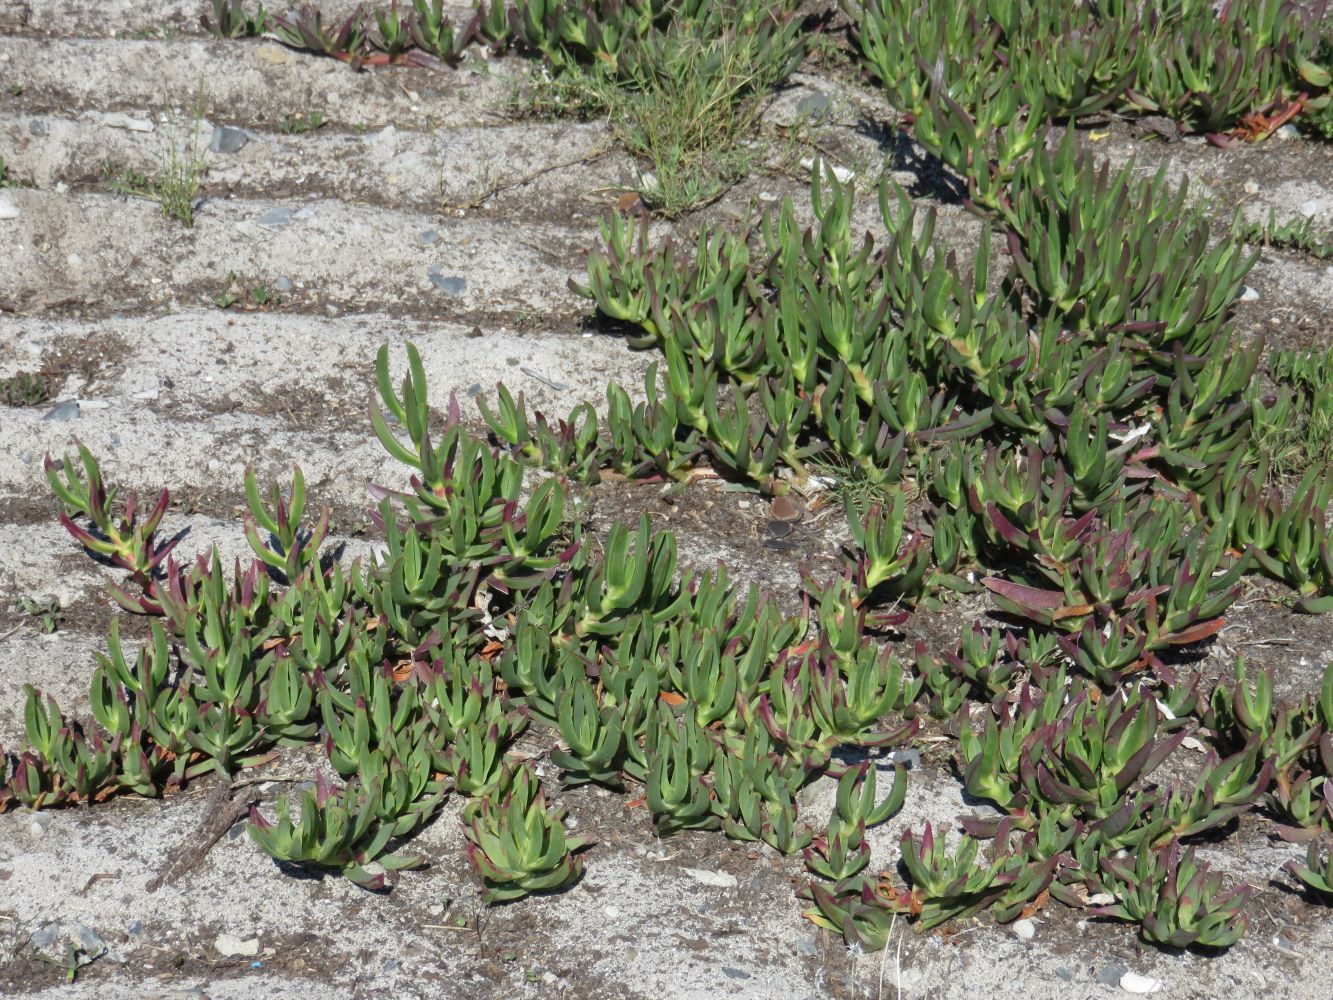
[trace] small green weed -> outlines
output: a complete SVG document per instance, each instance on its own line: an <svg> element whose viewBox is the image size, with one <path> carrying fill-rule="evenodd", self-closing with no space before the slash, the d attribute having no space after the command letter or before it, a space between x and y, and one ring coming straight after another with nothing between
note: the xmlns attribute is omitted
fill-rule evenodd
<svg viewBox="0 0 1333 1000"><path fill-rule="evenodd" d="M0 404L13 407L38 405L50 397L50 386L42 374L20 371L14 375L0 380Z"/></svg>
<svg viewBox="0 0 1333 1000"><path fill-rule="evenodd" d="M223 291L214 296L212 301L220 310L236 307L248 310L272 307L281 304L281 297L270 286L262 283L250 286L244 286L238 283L236 274L232 272L227 275Z"/></svg>
<svg viewBox="0 0 1333 1000"><path fill-rule="evenodd" d="M58 600L53 597L36 597L26 596L18 599L14 606L14 610L38 619L37 626L43 634L50 634L55 632L63 615L63 611Z"/></svg>
<svg viewBox="0 0 1333 1000"><path fill-rule="evenodd" d="M193 228L195 207L207 169L207 164L200 141L200 127L203 117L204 93L202 84L195 99L188 136L184 134L174 110L167 104L167 123L160 170L153 176L109 160L101 168L109 189L118 194L145 198L158 202L165 218L177 220L188 228Z"/></svg>
<svg viewBox="0 0 1333 1000"><path fill-rule="evenodd" d="M1304 217L1293 218L1284 223L1278 223L1275 212L1270 210L1268 219L1261 223L1236 224L1236 238L1250 242L1255 242L1278 249L1297 251L1320 260L1333 259L1333 233L1321 232L1314 228L1312 219Z"/></svg>
<svg viewBox="0 0 1333 1000"><path fill-rule="evenodd" d="M287 115L277 123L277 128L280 132L290 135L303 133L316 130L327 124L328 119L323 113L316 111L311 111L303 115Z"/></svg>

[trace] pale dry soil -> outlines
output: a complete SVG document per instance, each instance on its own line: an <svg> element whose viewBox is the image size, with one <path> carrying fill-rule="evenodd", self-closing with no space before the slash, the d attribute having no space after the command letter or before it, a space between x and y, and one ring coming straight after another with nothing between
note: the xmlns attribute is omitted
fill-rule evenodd
<svg viewBox="0 0 1333 1000"><path fill-rule="evenodd" d="M189 554L216 543L227 561L246 552L239 526L245 465L269 482L300 463L315 503L329 503L348 558L369 552L366 483L406 484L368 431L374 351L387 342L399 372L406 341L419 345L437 405L455 390L473 421L473 397L502 381L547 413L601 398L612 378L639 392L650 359L590 320L589 304L569 290L602 217L637 170L599 122L529 121L508 112L513 83L528 71L519 59L475 59L452 73L388 70L365 74L266 42L217 43L198 32L199 1L0 0L0 152L19 186L2 192L19 214L0 223L0 376L46 371L53 397L38 407L0 409L0 745L20 746L25 682L52 692L68 712L87 714L86 685L113 614L104 569L80 554L57 526L41 459L85 442L116 481L146 493L170 487L175 501L165 527ZM456 801L411 844L431 862L384 896L278 868L234 826L207 852L198 848L216 810L215 783L203 781L163 802L122 799L92 809L0 815L0 995L118 997L331 997L1096 997L1117 995L1115 967L1159 978L1170 997L1324 997L1333 925L1278 874L1297 850L1273 838L1271 821L1254 814L1200 852L1230 876L1256 885L1248 937L1221 956L1143 948L1130 930L1054 908L1039 913L1031 942L981 920L923 936L899 925L881 956L851 953L799 917L800 862L699 833L660 841L630 798L586 789L559 793L579 828L597 836L583 880L566 892L486 910L462 853ZM942 216L938 232L965 252L979 231L938 168L892 129L892 112L851 73L806 67L768 109L767 163L706 213L724 219L790 194L808 216L797 135L815 139L871 188L880 166ZM811 517L774 545L763 501L705 481L678 498L656 486L598 487L584 496L592 535L643 511L679 533L683 562L697 568L724 561L738 580L760 582L794 609L801 565L828 570L845 535L835 512ZM1239 204L1248 216L1308 214L1333 227L1330 148L1298 140L1221 153L1193 142L1158 144L1119 122L1082 139L1117 162L1163 163L1226 216ZM1284 693L1306 691L1333 652L1333 626L1282 613L1270 590L1256 586L1198 665L1215 678L1240 654L1276 670ZM1245 331L1285 345L1329 343L1333 274L1323 262L1266 251L1240 318ZM238 152L211 154L193 229L162 218L155 204L107 191L104 163L153 172L170 137L207 145L216 124L251 130ZM901 833L986 807L965 800L945 742L928 744L902 814L872 833L877 866L892 867ZM99 934L109 951L71 984L37 953L57 957L76 924ZM977 598L909 623L901 640L941 642L986 606ZM261 772L275 781L250 786L267 804L316 772L315 755L288 752ZM211 303L234 272L238 286L281 286L280 303L263 309L222 311ZM65 616L52 636L10 607L22 596L57 597ZM802 131L795 107L815 92L829 98L829 117ZM257 957L223 957L214 946L219 933L259 939ZM290 136L275 128L286 115L326 114L323 129ZM162 116L164 97L187 105L203 82L201 121ZM832 790L821 782L806 794L812 824L827 819ZM857 225L875 229L874 199L863 199ZM32 944L54 922L60 930L44 950ZM540 757L550 740L535 733L525 745ZM182 856L194 866L157 885Z"/></svg>

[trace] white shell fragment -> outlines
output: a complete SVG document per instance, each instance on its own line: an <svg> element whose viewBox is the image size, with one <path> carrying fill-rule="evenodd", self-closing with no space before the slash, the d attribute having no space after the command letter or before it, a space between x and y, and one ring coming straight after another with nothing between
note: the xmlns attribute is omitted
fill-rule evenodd
<svg viewBox="0 0 1333 1000"><path fill-rule="evenodd" d="M1129 970L1119 980L1120 987L1127 992L1141 995L1154 993L1162 989L1164 985L1161 981Z"/></svg>

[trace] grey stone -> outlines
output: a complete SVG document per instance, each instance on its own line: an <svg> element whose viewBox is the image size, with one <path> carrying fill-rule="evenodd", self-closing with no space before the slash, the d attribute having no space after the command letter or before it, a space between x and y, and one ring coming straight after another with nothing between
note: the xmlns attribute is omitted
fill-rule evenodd
<svg viewBox="0 0 1333 1000"><path fill-rule="evenodd" d="M32 452L28 451L24 451L19 456L21 462L26 465L31 463L34 457Z"/></svg>
<svg viewBox="0 0 1333 1000"><path fill-rule="evenodd" d="M105 943L99 934L84 924L76 924L70 929L69 939L86 953L90 955L100 954L106 947Z"/></svg>
<svg viewBox="0 0 1333 1000"><path fill-rule="evenodd" d="M1129 969L1116 962L1112 961L1107 963L1097 975L1094 980L1100 984L1118 986L1121 978Z"/></svg>
<svg viewBox="0 0 1333 1000"><path fill-rule="evenodd" d="M36 137L43 137L47 135L47 126L45 122L39 119L34 119L29 122L28 127L30 134Z"/></svg>
<svg viewBox="0 0 1333 1000"><path fill-rule="evenodd" d="M279 292L284 293L288 293L293 290L294 285L290 278L283 276L279 276L274 282L274 289Z"/></svg>
<svg viewBox="0 0 1333 1000"><path fill-rule="evenodd" d="M1056 976L1062 980L1068 982L1072 982L1074 979L1074 973L1063 965L1054 970Z"/></svg>
<svg viewBox="0 0 1333 1000"><path fill-rule="evenodd" d="M427 276L433 284L448 295L455 296L461 295L466 287L466 281L463 277L450 275L443 275L438 268L433 266L427 269Z"/></svg>
<svg viewBox="0 0 1333 1000"><path fill-rule="evenodd" d="M796 939L796 949L799 954L808 957L818 954L819 949L818 942L815 936L811 935L802 935Z"/></svg>
<svg viewBox="0 0 1333 1000"><path fill-rule="evenodd" d="M28 827L30 838L34 840L40 839L51 826L52 820L49 813L39 813L30 820Z"/></svg>
<svg viewBox="0 0 1333 1000"><path fill-rule="evenodd" d="M829 98L821 93L816 92L803 96L798 102L796 108L798 114L811 117L823 117L827 115L830 105Z"/></svg>
<svg viewBox="0 0 1333 1000"><path fill-rule="evenodd" d="M136 919L126 926L126 933L131 936L137 936L142 934L144 930L142 922Z"/></svg>
<svg viewBox="0 0 1333 1000"><path fill-rule="evenodd" d="M314 206L308 205L301 208L294 213L293 218L298 221L304 221L314 217L317 214Z"/></svg>
<svg viewBox="0 0 1333 1000"><path fill-rule="evenodd" d="M479 383L475 383L467 388L466 393L469 397L476 398L483 392L482 387Z"/></svg>
<svg viewBox="0 0 1333 1000"><path fill-rule="evenodd" d="M906 748L908 749L895 750L888 755L888 759L895 765L902 765L909 768L919 768L921 764L921 758L920 751L914 748Z"/></svg>
<svg viewBox="0 0 1333 1000"><path fill-rule="evenodd" d="M288 224L293 218L295 214L293 209L285 207L279 207L267 211L256 220L256 224L269 229L276 230Z"/></svg>
<svg viewBox="0 0 1333 1000"><path fill-rule="evenodd" d="M0 220L9 220L16 219L21 215L20 210L9 197L0 194Z"/></svg>
<svg viewBox="0 0 1333 1000"><path fill-rule="evenodd" d="M743 970L728 966L722 966L723 973L730 978L737 979L746 979L751 978L751 974Z"/></svg>
<svg viewBox="0 0 1333 1000"><path fill-rule="evenodd" d="M210 152L225 154L233 154L240 151L249 141L250 137L246 129L233 126L214 126L209 146Z"/></svg>
<svg viewBox="0 0 1333 1000"><path fill-rule="evenodd" d="M80 415L80 408L77 400L67 400L56 405L46 412L43 417L43 421L66 422L71 422L78 419Z"/></svg>
<svg viewBox="0 0 1333 1000"><path fill-rule="evenodd" d="M418 237L419 241L422 245L431 245L438 239L439 235L437 230L433 229L428 229L421 232Z"/></svg>
<svg viewBox="0 0 1333 1000"><path fill-rule="evenodd" d="M35 948L47 948L58 939L60 931L59 923L52 922L45 925L32 934L30 941Z"/></svg>

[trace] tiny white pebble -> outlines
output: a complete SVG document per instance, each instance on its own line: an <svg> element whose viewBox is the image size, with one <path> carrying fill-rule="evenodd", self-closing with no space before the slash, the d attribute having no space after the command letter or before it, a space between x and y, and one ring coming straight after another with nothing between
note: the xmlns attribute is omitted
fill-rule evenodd
<svg viewBox="0 0 1333 1000"><path fill-rule="evenodd" d="M1258 291L1246 285L1240 297L1240 301L1245 302L1249 302L1259 300L1260 296Z"/></svg>
<svg viewBox="0 0 1333 1000"><path fill-rule="evenodd" d="M604 915L611 919L617 919L622 915L620 910L617 906L609 905L604 908Z"/></svg>
<svg viewBox="0 0 1333 1000"><path fill-rule="evenodd" d="M1020 939L1026 941L1032 940L1035 936L1036 928L1033 921L1025 918L1016 921L1012 926L1013 933Z"/></svg>

